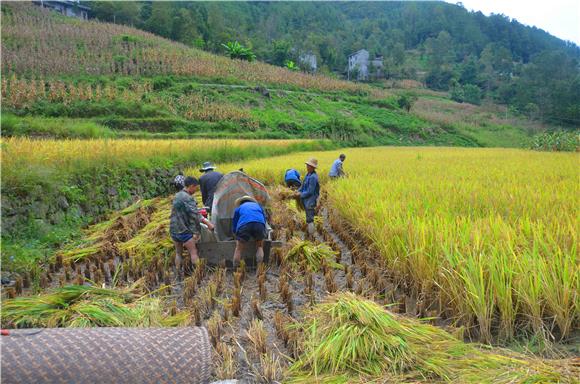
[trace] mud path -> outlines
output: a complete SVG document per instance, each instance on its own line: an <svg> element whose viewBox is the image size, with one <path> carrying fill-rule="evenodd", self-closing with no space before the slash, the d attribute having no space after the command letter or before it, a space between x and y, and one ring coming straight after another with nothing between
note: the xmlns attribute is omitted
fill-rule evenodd
<svg viewBox="0 0 580 384"><path fill-rule="evenodd" d="M112 225L93 241L98 246L87 259L68 265L58 258L40 277L40 290L67 284L82 284L92 282L105 286L130 284L142 278L152 292L164 286L170 287L160 292L168 312L187 311L191 313L191 325L206 326L214 347L214 380L236 379L242 382L280 382L283 378L283 372L298 354L296 335L285 331L285 326L299 320L308 307L323 300L330 293L349 290L386 305L397 303L389 309L399 312L425 315L426 311L417 304L418 299L406 295L404 285L396 283L396 276L389 275L379 257L346 222L342 221L331 208L322 208L316 221L316 231L311 242L325 243L336 252L336 261L343 269L324 267L318 272L306 272L286 265L283 256L289 251L288 247L273 250L269 262L262 270L241 269L234 271L219 266L191 265L188 255L184 254L184 277L177 276L173 266L174 249L166 247L157 249L156 253L144 255L122 253L118 248L147 230L154 235L152 241L163 241L166 230L165 225L164 200L157 200L161 205L155 209L148 207L138 209L128 215L113 218ZM271 189L273 238L287 242L293 238L305 239L305 215L283 197L283 189L276 187ZM158 227L147 227L156 220L160 221ZM84 252L81 247L71 252ZM21 293L30 294L30 288Z"/></svg>

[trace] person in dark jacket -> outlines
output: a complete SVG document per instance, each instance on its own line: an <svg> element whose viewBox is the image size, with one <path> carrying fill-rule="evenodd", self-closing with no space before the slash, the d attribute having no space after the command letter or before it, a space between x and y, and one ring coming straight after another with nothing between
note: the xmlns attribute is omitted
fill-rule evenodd
<svg viewBox="0 0 580 384"><path fill-rule="evenodd" d="M173 200L170 218L170 234L175 246L176 256L175 261L176 271L181 277L181 267L183 247L187 249L190 255L192 263L196 263L198 259L196 244L199 240L201 236L201 223L205 224L209 230L213 230L213 225L199 213L196 200L192 196L197 190L199 185L199 181L193 177L186 177L184 181L184 188L176 194Z"/></svg>
<svg viewBox="0 0 580 384"><path fill-rule="evenodd" d="M286 186L294 190L298 189L301 185L300 173L297 170L293 169L288 169L285 174L285 178L284 178Z"/></svg>
<svg viewBox="0 0 580 384"><path fill-rule="evenodd" d="M307 174L304 179L302 185L296 194L301 200L304 206L306 215L306 221L309 235L312 236L314 233L314 218L320 192L318 176L315 169L318 167L318 160L312 158L305 163L307 168Z"/></svg>
<svg viewBox="0 0 580 384"><path fill-rule="evenodd" d="M211 212L213 202L214 194L216 190L217 185L223 176L224 175L214 170L215 166L210 162L205 162L200 170L204 174L199 178L203 205L208 208L208 212L212 213Z"/></svg>
<svg viewBox="0 0 580 384"><path fill-rule="evenodd" d="M256 259L257 263L262 263L264 255L263 246L263 241L266 237L266 219L264 211L260 205L255 199L249 196L244 196L237 199L235 203L236 207L232 223L232 231L235 235L236 239L236 246L233 259L234 268L238 266L240 262L243 249L246 243L251 240L255 240L257 248L256 255Z"/></svg>

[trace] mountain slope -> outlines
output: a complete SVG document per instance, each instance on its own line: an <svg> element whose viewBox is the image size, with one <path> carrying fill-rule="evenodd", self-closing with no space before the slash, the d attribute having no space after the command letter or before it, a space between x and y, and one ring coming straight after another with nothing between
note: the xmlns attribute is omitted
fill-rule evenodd
<svg viewBox="0 0 580 384"><path fill-rule="evenodd" d="M450 102L444 94L419 90L419 100L410 113L400 108L401 91L391 91L374 86L343 81L320 75L315 76L261 63L232 60L182 45L133 28L105 23L80 21L63 17L28 4L2 3L2 69L3 130L5 135L23 135L63 137L208 137L287 138L309 137L328 138L355 144L499 146L519 146L525 143L528 133L520 122L498 117L502 110L492 105L469 108L470 121L465 120L466 105ZM417 108L427 103L429 108Z"/></svg>
<svg viewBox="0 0 580 384"><path fill-rule="evenodd" d="M356 2L149 2L129 3L91 2L94 16L102 20L124 22L181 42L215 52L223 53L222 43L236 39L253 48L260 60L282 66L289 60L300 62L299 54L309 52L317 57L319 70L344 76L348 55L362 48L369 50L371 54L384 56L383 74L388 78L422 80L429 88L446 91L451 90L457 99L463 99L463 93L476 92L490 99L510 106L512 110L534 119L566 126L580 126L580 78L579 74L580 48L571 42L565 42L535 27L528 27L503 15L484 16L481 12L469 12L463 7L442 2Z"/></svg>

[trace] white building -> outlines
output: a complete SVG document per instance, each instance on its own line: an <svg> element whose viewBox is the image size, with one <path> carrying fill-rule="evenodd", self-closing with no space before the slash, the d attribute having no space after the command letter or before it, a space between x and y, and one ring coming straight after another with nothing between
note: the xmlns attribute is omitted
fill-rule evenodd
<svg viewBox="0 0 580 384"><path fill-rule="evenodd" d="M383 58L380 56L370 61L370 54L366 49L362 49L348 56L347 79L352 80L364 81L369 79L372 73L375 77L380 77L382 73L383 63Z"/></svg>
<svg viewBox="0 0 580 384"><path fill-rule="evenodd" d="M62 15L70 17L75 17L80 19L87 20L88 18L88 12L90 11L90 7L80 4L80 0L64 1L35 0L33 3L42 7L45 8L51 9L62 14Z"/></svg>

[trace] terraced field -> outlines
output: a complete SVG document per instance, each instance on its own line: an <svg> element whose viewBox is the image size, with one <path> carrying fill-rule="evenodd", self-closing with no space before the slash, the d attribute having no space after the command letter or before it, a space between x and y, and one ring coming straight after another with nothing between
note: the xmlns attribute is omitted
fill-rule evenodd
<svg viewBox="0 0 580 384"><path fill-rule="evenodd" d="M273 254L269 262L255 270L242 266L236 271L227 271L224 266L186 265L185 280L176 279L173 264L173 250L167 233L169 197L144 200L87 229L85 236L54 254L46 268L34 268L17 277L14 287L6 289L1 311L5 324L22 327L41 326L104 326L111 325L166 326L201 325L207 327L216 352L214 379L241 378L258 382L474 382L573 382L579 373L573 359L548 360L464 342L470 340L501 343L532 337L572 344L578 327L579 275L577 259L577 155L536 153L516 150L483 150L416 148L346 149L348 178L332 182L325 177L335 152L315 152L320 162L323 202L314 238L306 241L302 214L280 183L285 168L301 168L312 152L222 165L222 172L243 167L246 173L268 183L273 200L271 209L274 236L287 245ZM104 284L106 289L92 291L90 287ZM90 292L75 296L78 289ZM40 309L51 311L47 317Z"/></svg>

